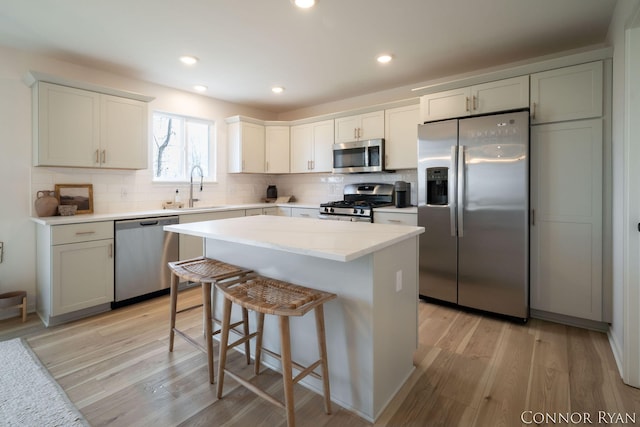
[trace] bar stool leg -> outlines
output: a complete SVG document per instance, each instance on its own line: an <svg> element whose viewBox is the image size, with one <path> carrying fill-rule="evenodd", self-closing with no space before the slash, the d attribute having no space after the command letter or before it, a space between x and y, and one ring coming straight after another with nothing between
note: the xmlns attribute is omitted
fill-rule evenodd
<svg viewBox="0 0 640 427"><path fill-rule="evenodd" d="M201 282L203 303L203 310L205 318L205 334L207 354L208 364L209 380L212 385L215 381L213 353L213 339L211 305L211 282L206 282L202 283Z"/></svg>
<svg viewBox="0 0 640 427"><path fill-rule="evenodd" d="M324 315L323 306L322 304L317 306L314 310L316 325L318 344L318 349L320 354L323 385L325 412L331 415L330 385L329 384L327 353L325 333Z"/></svg>
<svg viewBox="0 0 640 427"><path fill-rule="evenodd" d="M175 274L171 274L170 295L170 324L169 347L169 351L172 352L173 350L175 333L174 331L176 322L177 302L177 296L178 278Z"/></svg>
<svg viewBox="0 0 640 427"><path fill-rule="evenodd" d="M249 334L249 330L248 311L247 309L243 307L242 310L243 330L244 336L248 336ZM244 344L245 349L245 353L247 365L251 364L250 351L250 340L247 340Z"/></svg>
<svg viewBox="0 0 640 427"><path fill-rule="evenodd" d="M221 321L222 325L219 349L218 383L217 392L217 398L220 399L222 395L227 354L227 350L229 335L229 328L231 315L232 301L226 298L224 300L222 317Z"/></svg>
<svg viewBox="0 0 640 427"><path fill-rule="evenodd" d="M278 316L279 318L280 333L281 337L281 359L284 388L285 406L286 410L287 422L287 427L295 427L295 411L293 389L292 364L291 359L290 331L289 324L289 320L288 316Z"/></svg>
<svg viewBox="0 0 640 427"><path fill-rule="evenodd" d="M255 364L254 371L257 376L260 370L261 362L262 338L264 322L264 313L256 312L257 322L257 329L255 353Z"/></svg>

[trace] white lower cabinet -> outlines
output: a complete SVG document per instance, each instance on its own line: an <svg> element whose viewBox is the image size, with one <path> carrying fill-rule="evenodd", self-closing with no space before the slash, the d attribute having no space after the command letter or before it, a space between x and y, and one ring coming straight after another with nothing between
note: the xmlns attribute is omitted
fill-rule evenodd
<svg viewBox="0 0 640 427"><path fill-rule="evenodd" d="M114 283L114 230L112 221L52 226L38 225L37 234L37 286L38 290L37 301L37 312L47 326L109 309L109 303L113 301Z"/></svg>
<svg viewBox="0 0 640 427"><path fill-rule="evenodd" d="M602 183L603 131L601 119L594 119L533 126L531 132L531 158L531 273L530 296L532 309L579 318L599 321L603 321L602 274Z"/></svg>
<svg viewBox="0 0 640 427"><path fill-rule="evenodd" d="M307 208L293 207L295 208L291 208L291 217L312 218L317 218L319 213L319 208Z"/></svg>
<svg viewBox="0 0 640 427"><path fill-rule="evenodd" d="M263 208L263 214L267 215L278 216L291 216L291 208L289 207L276 206L274 207Z"/></svg>
<svg viewBox="0 0 640 427"><path fill-rule="evenodd" d="M204 247L203 238L195 236L180 234L179 239L179 259L182 260L203 256L204 252ZM231 211L213 212L199 213L179 215L179 224L197 222L239 217L245 216L245 210L229 210Z"/></svg>
<svg viewBox="0 0 640 427"><path fill-rule="evenodd" d="M374 223L389 224L402 225L417 226L417 213L413 212L409 213L399 212L381 212L374 210Z"/></svg>

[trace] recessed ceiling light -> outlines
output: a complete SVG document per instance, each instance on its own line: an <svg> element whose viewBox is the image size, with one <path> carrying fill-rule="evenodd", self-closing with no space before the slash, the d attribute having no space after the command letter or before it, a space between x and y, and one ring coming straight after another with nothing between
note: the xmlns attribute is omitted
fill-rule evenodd
<svg viewBox="0 0 640 427"><path fill-rule="evenodd" d="M297 7L302 8L308 8L313 7L316 3L316 1L314 0L293 0L293 2Z"/></svg>
<svg viewBox="0 0 640 427"><path fill-rule="evenodd" d="M384 64L388 63L392 60L392 56L389 54L382 54L377 57L377 61L380 63Z"/></svg>
<svg viewBox="0 0 640 427"><path fill-rule="evenodd" d="M201 85L195 85L194 84L193 89L199 92L204 92L208 90L207 86Z"/></svg>
<svg viewBox="0 0 640 427"><path fill-rule="evenodd" d="M187 56L182 56L180 57L180 61L187 65L192 65L196 64L199 60L197 57L193 56L185 55Z"/></svg>
<svg viewBox="0 0 640 427"><path fill-rule="evenodd" d="M280 86L274 86L276 87L272 87L272 92L278 94L282 93L284 91L284 87Z"/></svg>

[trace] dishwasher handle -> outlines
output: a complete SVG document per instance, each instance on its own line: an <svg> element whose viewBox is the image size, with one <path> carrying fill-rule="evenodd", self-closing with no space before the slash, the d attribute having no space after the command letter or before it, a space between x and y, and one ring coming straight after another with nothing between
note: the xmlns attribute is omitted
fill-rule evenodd
<svg viewBox="0 0 640 427"><path fill-rule="evenodd" d="M154 220L156 221L142 221L138 224L141 226L147 226L158 225L158 220Z"/></svg>

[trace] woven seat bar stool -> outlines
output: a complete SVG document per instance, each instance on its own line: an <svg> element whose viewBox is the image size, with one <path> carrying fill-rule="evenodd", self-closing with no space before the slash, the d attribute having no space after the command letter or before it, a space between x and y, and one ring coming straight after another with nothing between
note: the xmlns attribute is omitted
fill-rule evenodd
<svg viewBox="0 0 640 427"><path fill-rule="evenodd" d="M220 340L217 397L222 398L225 373L256 394L286 411L287 427L295 427L295 419L293 385L309 374L322 380L325 410L327 414L331 414L331 407L323 307L324 303L335 298L335 294L325 292L261 276L251 274L235 280L217 282L216 287L224 296L222 323L222 331ZM255 375L259 374L261 353L265 352L281 361L284 389L284 403L233 372L226 368L226 354L229 347L228 342L232 303L257 313L257 331L251 335L256 335L255 362ZM301 316L314 309L319 356L319 360L306 367L291 361L291 349L289 316ZM265 314L278 316L281 342L281 355L262 348L262 336ZM301 372L294 378L293 367ZM313 371L320 366L321 375Z"/></svg>
<svg viewBox="0 0 640 427"><path fill-rule="evenodd" d="M220 280L241 277L252 271L216 260L203 257L196 258L167 263L171 271L170 300L170 323L169 352L173 351L175 334L177 334L193 345L207 354L209 379L210 384L215 383L213 348L213 335L220 333L220 329L213 331L213 322L222 323L212 315L212 299L215 291L211 286ZM191 310L203 306L203 317L205 341L206 347L181 330L175 327L177 314ZM178 293L178 284L180 279L200 284L202 289L202 303L177 310ZM242 320L231 325L232 330L242 336L249 335L248 311L245 309L242 316ZM247 365L250 361L249 342L245 347ZM236 329L239 325L243 325L242 332Z"/></svg>

